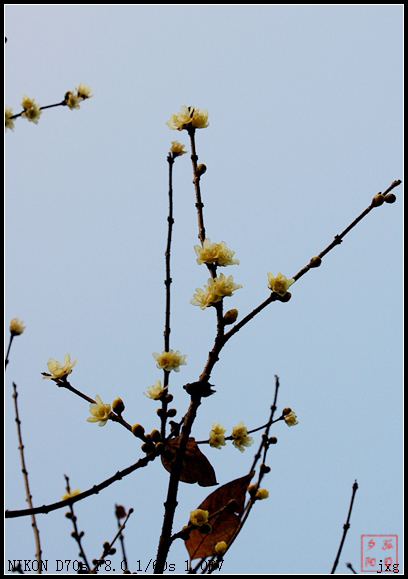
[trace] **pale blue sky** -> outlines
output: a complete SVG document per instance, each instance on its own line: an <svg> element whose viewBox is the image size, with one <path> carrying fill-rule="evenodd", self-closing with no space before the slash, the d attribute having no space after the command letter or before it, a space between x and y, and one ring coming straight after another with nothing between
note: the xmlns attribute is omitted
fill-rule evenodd
<svg viewBox="0 0 408 579"><path fill-rule="evenodd" d="M186 132L170 131L164 123L185 104L209 110L210 127L197 132L197 154L208 169L201 182L206 230L212 241L225 241L241 264L224 271L243 287L224 303L244 316L268 296L267 271L292 277L369 205L373 196L402 176L402 6L162 5L101 6L11 5L6 6L6 103L17 114L24 93L43 105L55 103L81 82L92 87L93 98L76 111L60 108L45 110L37 126L20 118L6 135L6 341L10 318L23 319L28 329L14 341L6 378L6 507L12 509L26 508L12 405L12 381L17 382L28 473L35 506L59 500L64 491L64 473L70 476L72 487L86 490L141 458L140 442L113 422L102 428L87 422L89 404L40 377L50 357L62 361L66 351L77 361L70 383L90 396L110 402L119 395L126 402L125 420L143 424L148 432L157 427L156 404L142 394L161 377L151 353L163 351L164 307L164 255L167 230L167 153L173 139L189 145ZM256 505L241 535L226 556L223 573L329 573L336 555L355 478L359 483L351 524L337 573L345 573L348 560L360 571L360 537L364 534L398 534L402 546L402 186L396 189L397 202L372 211L321 264L292 287L292 301L273 304L229 341L210 377L218 392L201 405L193 434L198 440L207 437L214 420L229 430L241 420L252 429L268 420L276 373L280 378L279 410L288 405L296 411L300 425L290 429L280 422L272 432L279 439L267 458L272 471L263 481L271 496ZM188 303L196 289L205 285L209 272L196 264L197 224L190 158L186 155L175 162L171 347L187 355L187 365L171 375L171 389L180 419L189 401L181 385L198 379L215 336L214 310L202 311ZM102 543L115 535L114 503L135 508L125 533L131 570L155 558L168 479L158 461L74 507L89 559L101 556ZM44 557L51 561L79 558L64 511L37 516ZM248 473L258 441L242 454L231 446L204 450L222 484ZM28 517L6 522L6 559L34 559L35 546ZM190 514L214 488L182 484L174 531L186 524ZM168 559L183 574L188 551L177 541Z"/></svg>

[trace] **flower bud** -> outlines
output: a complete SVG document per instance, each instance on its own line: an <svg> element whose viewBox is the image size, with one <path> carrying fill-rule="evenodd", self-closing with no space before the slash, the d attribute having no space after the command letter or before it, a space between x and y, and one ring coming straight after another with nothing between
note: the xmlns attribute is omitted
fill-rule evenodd
<svg viewBox="0 0 408 579"><path fill-rule="evenodd" d="M387 194L384 198L385 202L390 203L394 203L396 200L396 196L394 194L390 193L391 194Z"/></svg>
<svg viewBox="0 0 408 579"><path fill-rule="evenodd" d="M212 526L207 522L198 527L198 531L203 534L209 534L212 530Z"/></svg>
<svg viewBox="0 0 408 579"><path fill-rule="evenodd" d="M202 164L199 164L197 167L196 171L196 175L199 176L203 175L206 171L207 169L206 165Z"/></svg>
<svg viewBox="0 0 408 579"><path fill-rule="evenodd" d="M269 438L269 443L272 444L276 444L278 441L277 437L273 436Z"/></svg>
<svg viewBox="0 0 408 579"><path fill-rule="evenodd" d="M381 206L384 202L385 199L382 193L378 193L372 200L372 202L371 206L373 207L377 207Z"/></svg>
<svg viewBox="0 0 408 579"><path fill-rule="evenodd" d="M125 406L121 398L118 397L118 398L113 401L112 404L112 410L117 414L120 416L124 410L125 408Z"/></svg>
<svg viewBox="0 0 408 579"><path fill-rule="evenodd" d="M236 511L238 508L238 503L236 499L230 499L227 504L226 506L226 510L228 513L232 513Z"/></svg>
<svg viewBox="0 0 408 579"><path fill-rule="evenodd" d="M167 413L167 416L170 417L175 417L177 413L177 410L174 408L170 408Z"/></svg>
<svg viewBox="0 0 408 579"><path fill-rule="evenodd" d="M147 454L153 451L154 450L154 446L150 443L145 443L141 446L141 450L146 454Z"/></svg>
<svg viewBox="0 0 408 579"><path fill-rule="evenodd" d="M132 433L139 438L143 439L144 437L144 431L145 433L144 427L139 424L134 424L132 427Z"/></svg>
<svg viewBox="0 0 408 579"><path fill-rule="evenodd" d="M320 257L316 256L310 260L309 265L310 268L315 268L320 266L322 261Z"/></svg>
<svg viewBox="0 0 408 579"><path fill-rule="evenodd" d="M180 531L180 538L185 541L189 539L190 537L191 527L187 526L185 526L182 529L181 533Z"/></svg>
<svg viewBox="0 0 408 579"><path fill-rule="evenodd" d="M224 541L220 541L215 545L214 550L216 555L221 556L226 552L228 546L226 542Z"/></svg>
<svg viewBox="0 0 408 579"><path fill-rule="evenodd" d="M238 310L236 309L232 309L225 312L223 320L224 320L224 324L227 325L233 324L236 320L238 316Z"/></svg>
<svg viewBox="0 0 408 579"><path fill-rule="evenodd" d="M248 493L252 496L254 496L257 490L257 485L253 484L250 484L247 489Z"/></svg>
<svg viewBox="0 0 408 579"><path fill-rule="evenodd" d="M282 410L282 414L283 416L288 414L292 411L291 408L287 407Z"/></svg>
<svg viewBox="0 0 408 579"><path fill-rule="evenodd" d="M115 514L118 519L125 518L126 516L126 512L125 508L121 505L115 505Z"/></svg>
<svg viewBox="0 0 408 579"><path fill-rule="evenodd" d="M161 437L160 432L156 429L155 429L151 432L150 437L153 442L157 442L161 441Z"/></svg>
<svg viewBox="0 0 408 579"><path fill-rule="evenodd" d="M159 441L155 446L155 449L158 454L163 454L165 448L165 444L163 442Z"/></svg>

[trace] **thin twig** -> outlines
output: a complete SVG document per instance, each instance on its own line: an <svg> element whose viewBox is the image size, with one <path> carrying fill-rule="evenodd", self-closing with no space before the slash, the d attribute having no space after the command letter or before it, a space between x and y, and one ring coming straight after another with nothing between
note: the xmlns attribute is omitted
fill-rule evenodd
<svg viewBox="0 0 408 579"><path fill-rule="evenodd" d="M196 196L196 205L198 217L198 222L199 232L198 237L203 245L206 236L204 224L203 211L204 204L202 203L200 187L200 176L197 171L197 165L198 157L196 153L195 138L195 129L191 124L187 130L189 134L190 138L191 148L191 157L193 169L193 176L194 174L193 183L195 188Z"/></svg>
<svg viewBox="0 0 408 579"><path fill-rule="evenodd" d="M77 518L74 512L72 503L69 506L70 512L66 514L67 518L71 519L72 523L74 527L74 531L70 534L79 545L79 555L84 561L86 567L86 571L90 569L90 567L81 542L82 537L84 534L84 532L79 533L77 525ZM71 493L71 490L69 482L69 477L66 475L64 475L66 482L66 487L67 493Z"/></svg>
<svg viewBox="0 0 408 579"><path fill-rule="evenodd" d="M65 500L35 508L18 510L5 510L5 518L13 518L35 514L43 513L47 514L52 511L67 507L69 505L84 499L92 495L97 494L102 490L117 481L127 476L136 470L145 467L149 462L154 460L158 456L156 452L152 452L140 459L134 464L127 468L117 472L116 474L97 485L96 485L80 494Z"/></svg>
<svg viewBox="0 0 408 579"><path fill-rule="evenodd" d="M24 455L24 448L21 431L21 422L19 418L17 399L18 394L16 384L13 382L14 393L13 394L16 418L20 456L26 493L26 499L30 509L33 510L32 496L30 492L28 477L28 473L26 467ZM32 512L31 517L36 546L36 558L38 562L38 574L41 574L41 554L42 554L40 542L39 532L34 514Z"/></svg>
<svg viewBox="0 0 408 579"><path fill-rule="evenodd" d="M114 554L116 551L116 549L112 550L112 548L118 537L120 537L122 533L131 514L133 513L134 509L130 508L124 522L120 527L114 538L111 542L105 542L103 546L104 548L102 555L99 559L93 561L94 567L88 572L91 574L98 574L98 569L103 563L107 555Z"/></svg>
<svg viewBox="0 0 408 579"><path fill-rule="evenodd" d="M122 532L120 532L119 538L121 545L122 552L122 556L121 567L123 571L128 570L128 565L126 553L125 548L124 536ZM118 529L121 530L121 524L120 519L126 516L126 512L123 506L117 505L115 505L115 514L117 519ZM122 567L122 563L125 568L124 570Z"/></svg>
<svg viewBox="0 0 408 579"><path fill-rule="evenodd" d="M5 367L6 369L9 362L9 355L11 347L12 342L15 335L13 332L11 332L10 339L6 355L5 362Z"/></svg>
<svg viewBox="0 0 408 579"><path fill-rule="evenodd" d="M343 527L343 534L338 551L336 558L334 562L333 567L330 574L334 574L339 561L339 560L344 543L348 529L350 528L350 521L351 513L356 492L358 488L357 480L355 481L352 488L353 488L349 509L347 518L346 522Z"/></svg>
<svg viewBox="0 0 408 579"><path fill-rule="evenodd" d="M311 262L303 268L293 277L296 281L312 268L320 265L319 261L336 246L340 244L345 236L374 208L380 205L374 202L375 196L371 204L339 235L335 235L333 241L321 252L314 258L312 258ZM401 184L401 180L396 180L382 193L377 194L382 195L384 199L387 194L393 189Z"/></svg>

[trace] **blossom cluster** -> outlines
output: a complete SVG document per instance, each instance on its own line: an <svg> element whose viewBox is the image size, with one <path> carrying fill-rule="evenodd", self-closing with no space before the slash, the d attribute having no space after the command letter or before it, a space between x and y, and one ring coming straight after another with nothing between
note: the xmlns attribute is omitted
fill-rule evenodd
<svg viewBox="0 0 408 579"><path fill-rule="evenodd" d="M268 273L268 288L272 291L280 295L280 296L284 296L291 285L295 282L295 278L288 279L279 272L275 278L272 273Z"/></svg>
<svg viewBox="0 0 408 579"><path fill-rule="evenodd" d="M153 357L155 358L157 367L166 371L169 372L173 370L177 372L180 370L179 365L186 365L185 358L188 356L184 355L181 355L179 350L175 352L172 350L167 351L169 352L163 351L161 355L157 353L153 353Z"/></svg>
<svg viewBox="0 0 408 579"><path fill-rule="evenodd" d="M220 276L215 278L208 278L208 285L205 285L205 290L198 288L196 290L197 292L190 301L191 304L198 306L202 309L211 306L220 301L227 296L231 296L235 290L242 288L242 285L234 283L233 276L226 277L224 274L220 274Z"/></svg>
<svg viewBox="0 0 408 579"><path fill-rule="evenodd" d="M50 374L43 373L43 379L48 379L57 380L62 378L72 373L72 369L76 364L77 360L71 363L70 355L67 353L64 357L64 365L52 358L50 358L47 364Z"/></svg>
<svg viewBox="0 0 408 579"><path fill-rule="evenodd" d="M65 95L65 105L72 110L80 108L79 103L88 98L90 98L94 95L90 95L91 88L81 83L80 83L76 89L77 93L75 95L73 91L68 91Z"/></svg>
<svg viewBox="0 0 408 579"><path fill-rule="evenodd" d="M5 130L9 129L14 131L14 118L20 116L27 119L29 121L38 124L39 119L42 112L40 104L35 104L35 99L29 97L25 94L21 103L21 105L24 109L22 113L13 116L12 107L7 107L5 110ZM86 99L93 97L90 93L92 89L81 83L80 83L76 89L77 93L68 90L65 94L63 103L57 103L68 106L71 110L80 108L79 103ZM58 105L49 105L53 107ZM45 109L49 107L41 107Z"/></svg>
<svg viewBox="0 0 408 579"><path fill-rule="evenodd" d="M215 264L219 266L224 266L237 264L241 263L236 259L232 259L235 252L227 248L225 242L217 243L211 243L211 239L206 238L203 243L202 247L198 245L193 246L197 256L197 262L199 265L204 264Z"/></svg>
<svg viewBox="0 0 408 579"><path fill-rule="evenodd" d="M166 123L170 129L180 131L184 129L189 129L190 127L197 128L205 128L209 126L208 117L208 111L204 110L196 109L192 106L188 107L185 105L181 105L181 111L177 114L172 114L169 121L166 121Z"/></svg>
<svg viewBox="0 0 408 579"><path fill-rule="evenodd" d="M248 436L248 432L245 426L243 420L234 427L232 431L233 445L237 448L242 452L246 449L244 448L252 445L254 441L252 437ZM224 435L226 431L220 424L213 423L211 432L210 430L209 442L210 446L219 449L226 444Z"/></svg>

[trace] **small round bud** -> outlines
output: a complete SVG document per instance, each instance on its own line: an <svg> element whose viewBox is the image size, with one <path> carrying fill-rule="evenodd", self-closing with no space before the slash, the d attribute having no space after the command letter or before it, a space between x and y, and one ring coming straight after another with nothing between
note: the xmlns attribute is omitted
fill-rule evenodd
<svg viewBox="0 0 408 579"><path fill-rule="evenodd" d="M167 415L169 417L175 417L177 413L177 410L174 408L172 408L168 410Z"/></svg>
<svg viewBox="0 0 408 579"><path fill-rule="evenodd" d="M154 449L153 445L150 443L145 443L141 446L141 450L146 454L147 454L153 451Z"/></svg>
<svg viewBox="0 0 408 579"><path fill-rule="evenodd" d="M203 175L206 171L207 169L206 165L202 164L199 164L197 167L196 171L196 175L199 176Z"/></svg>
<svg viewBox="0 0 408 579"><path fill-rule="evenodd" d="M144 431L145 433L144 427L139 424L134 424L131 429L132 429L132 433L139 438L143 439L144 437Z"/></svg>
<svg viewBox="0 0 408 579"><path fill-rule="evenodd" d="M173 395L169 393L166 393L165 397L165 401L168 403L172 402L173 398Z"/></svg>
<svg viewBox="0 0 408 579"><path fill-rule="evenodd" d="M291 408L287 407L282 410L282 415L284 416L288 414L292 411Z"/></svg>
<svg viewBox="0 0 408 579"><path fill-rule="evenodd" d="M185 526L182 529L181 533L180 531L180 538L185 541L189 539L190 537L191 527L187 526Z"/></svg>
<svg viewBox="0 0 408 579"><path fill-rule="evenodd" d="M396 196L392 193L388 194L384 197L385 202L390 203L394 203L396 200Z"/></svg>
<svg viewBox="0 0 408 579"><path fill-rule="evenodd" d="M197 530L201 533L204 534L208 534L212 531L212 527L208 522L199 526Z"/></svg>
<svg viewBox="0 0 408 579"><path fill-rule="evenodd" d="M236 499L230 499L227 504L226 507L226 511L230 513L232 513L236 511L238 507L238 503Z"/></svg>
<svg viewBox="0 0 408 579"><path fill-rule="evenodd" d="M150 437L152 441L157 443L157 442L161 441L161 437L160 432L156 429L155 429L151 432Z"/></svg>
<svg viewBox="0 0 408 579"><path fill-rule="evenodd" d="M118 397L118 398L113 401L112 404L112 410L117 414L120 416L124 410L125 408L125 406L121 398Z"/></svg>
<svg viewBox="0 0 408 579"><path fill-rule="evenodd" d="M261 467L262 472L266 474L270 472L271 470L271 468L263 463L262 462Z"/></svg>
<svg viewBox="0 0 408 579"><path fill-rule="evenodd" d="M253 484L252 484L248 486L247 490L250 495L253 496L256 494L257 489L257 485Z"/></svg>
<svg viewBox="0 0 408 579"><path fill-rule="evenodd" d="M315 268L320 266L322 262L322 260L320 257L316 256L310 260L309 265L310 268Z"/></svg>
<svg viewBox="0 0 408 579"><path fill-rule="evenodd" d="M158 408L156 411L156 414L160 417L162 417L163 413L163 409L162 408Z"/></svg>
<svg viewBox="0 0 408 579"><path fill-rule="evenodd" d="M226 542L224 541L220 541L215 545L214 550L215 554L219 556L223 556L226 551L228 546Z"/></svg>
<svg viewBox="0 0 408 579"><path fill-rule="evenodd" d="M283 302L287 302L291 299L292 295L291 293L287 291L284 295L285 296L281 296L279 301Z"/></svg>
<svg viewBox="0 0 408 579"><path fill-rule="evenodd" d="M384 202L385 199L382 193L378 193L372 200L372 202L371 206L373 207L377 207L381 206Z"/></svg>
<svg viewBox="0 0 408 579"><path fill-rule="evenodd" d="M269 438L269 443L272 444L276 444L278 441L277 437L273 436Z"/></svg>
<svg viewBox="0 0 408 579"><path fill-rule="evenodd" d="M156 443L155 448L156 452L161 455L162 454L163 454L165 448L165 444L162 442L160 441Z"/></svg>
<svg viewBox="0 0 408 579"><path fill-rule="evenodd" d="M233 324L236 320L238 316L238 310L236 309L232 309L225 312L223 320L224 320L224 324L227 325Z"/></svg>
<svg viewBox="0 0 408 579"><path fill-rule="evenodd" d="M115 514L118 519L125 518L126 516L126 512L125 508L121 505L115 505Z"/></svg>

